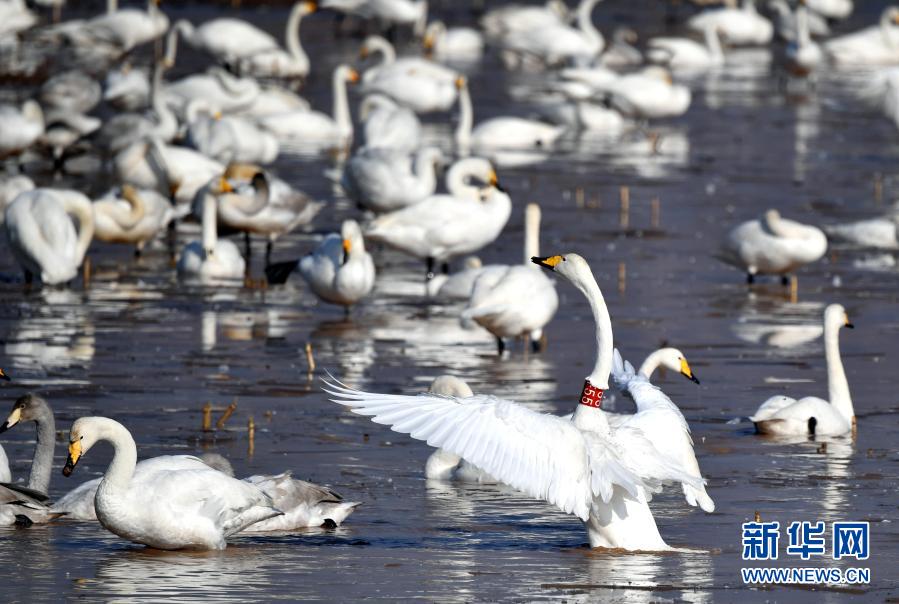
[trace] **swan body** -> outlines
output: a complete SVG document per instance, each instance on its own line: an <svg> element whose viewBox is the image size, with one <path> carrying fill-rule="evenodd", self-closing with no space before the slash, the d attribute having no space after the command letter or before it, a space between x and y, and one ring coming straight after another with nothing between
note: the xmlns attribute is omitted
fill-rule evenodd
<svg viewBox="0 0 899 604"><path fill-rule="evenodd" d="M196 27L186 20L178 20L172 28L190 45L213 56L219 61L226 62L279 48L277 40L271 35L245 20L239 18L221 17L206 22Z"/></svg>
<svg viewBox="0 0 899 604"><path fill-rule="evenodd" d="M88 112L98 104L102 96L102 90L100 85L96 80L80 70L71 70L56 75L47 80L41 87L39 98L45 110L61 110L68 113L82 114Z"/></svg>
<svg viewBox="0 0 899 604"><path fill-rule="evenodd" d="M339 526L354 510L361 503L357 502L345 502L341 496L331 489L291 477L290 471L275 475L256 475L248 477L244 481L257 487L272 498L274 506L284 514L252 524L243 533L255 533L292 530L325 526Z"/></svg>
<svg viewBox="0 0 899 604"><path fill-rule="evenodd" d="M568 20L568 7L562 0L550 0L543 6L538 6L514 4L501 6L490 10L480 19L480 25L490 37L496 38L511 31L525 31L546 26L564 25Z"/></svg>
<svg viewBox="0 0 899 604"><path fill-rule="evenodd" d="M269 164L279 156L280 148L277 138L269 132L258 127L251 119L235 116L208 115L193 108L203 101L194 101L188 108L189 122L187 134L187 143L204 155L223 163L239 162Z"/></svg>
<svg viewBox="0 0 899 604"><path fill-rule="evenodd" d="M824 333L828 380L829 401L816 397L805 397L798 400L783 396L771 397L761 405L754 415L750 417L759 433L783 436L794 435L843 435L855 429L855 415L848 384L839 351L838 333L841 327L852 327L844 308L838 304L831 304L824 311Z"/></svg>
<svg viewBox="0 0 899 604"><path fill-rule="evenodd" d="M810 10L827 18L832 19L846 19L852 12L853 8L853 4L852 0L805 0L805 4Z"/></svg>
<svg viewBox="0 0 899 604"><path fill-rule="evenodd" d="M847 224L825 226L824 229L830 239L840 242L848 243L863 247L890 250L899 249L899 215L893 217L869 219Z"/></svg>
<svg viewBox="0 0 899 604"><path fill-rule="evenodd" d="M13 254L28 275L37 275L45 285L65 284L76 276L93 237L94 223L92 204L85 195L69 190L39 188L21 193L6 209L5 224L8 238ZM78 228L73 223L73 218L78 222Z"/></svg>
<svg viewBox="0 0 899 604"><path fill-rule="evenodd" d="M94 236L101 241L132 244L139 250L149 241L166 228L174 217L174 210L169 200L154 190L136 190L127 184L121 188L120 196L114 189L93 203L95 222Z"/></svg>
<svg viewBox="0 0 899 604"><path fill-rule="evenodd" d="M791 273L801 266L818 260L825 254L827 247L826 237L820 229L782 218L777 210L768 210L762 218L745 222L737 226L728 234L724 243L724 259L731 264L745 269L750 276L758 274L784 274Z"/></svg>
<svg viewBox="0 0 899 604"><path fill-rule="evenodd" d="M251 104L236 112L236 114L256 118L268 115L308 111L312 110L309 102L292 91L273 85L263 85Z"/></svg>
<svg viewBox="0 0 899 604"><path fill-rule="evenodd" d="M411 206L379 216L369 224L365 237L381 242L415 257L444 262L455 256L471 253L495 240L508 220L511 210L511 201L508 195L498 188L495 172L488 161L480 158L469 158L458 161L447 176L448 183L452 180L451 194L433 195ZM488 184L483 190L463 183L469 177L478 179Z"/></svg>
<svg viewBox="0 0 899 604"><path fill-rule="evenodd" d="M612 431L601 406L601 390L607 389L612 357L611 324L602 296L585 260L575 254L538 259L587 294L597 322L598 359L586 383L582 401L570 420L529 410L518 403L481 394L463 398L425 394L414 396L390 395L361 392L328 382L325 388L333 400L394 429L461 457L500 481L579 517L586 526L591 546L646 551L669 551L673 549L662 540L647 502L662 480L673 480L699 486L702 480L679 469L674 460L667 459L637 430L625 426Z"/></svg>
<svg viewBox="0 0 899 604"><path fill-rule="evenodd" d="M128 62L121 66L108 72L105 79L103 89L103 100L119 110L132 111L148 106L151 96L151 82L149 70L133 66Z"/></svg>
<svg viewBox="0 0 899 604"><path fill-rule="evenodd" d="M717 31L711 28L704 31L705 43L701 44L687 38L658 37L650 39L648 43L647 57L652 62L667 66L672 69L706 69L724 63L724 57Z"/></svg>
<svg viewBox="0 0 899 604"><path fill-rule="evenodd" d="M796 18L796 33L795 40L788 43L785 52L786 60L789 68L797 75L808 75L824 62L824 53L820 46L812 40L809 25L809 12L805 4L801 4L797 7Z"/></svg>
<svg viewBox="0 0 899 604"><path fill-rule="evenodd" d="M777 32L780 37L786 41L791 42L796 41L797 33L797 12L792 11L786 0L771 0L768 5L777 12ZM810 10L807 14L807 20L810 34L817 37L830 35L830 29L825 18L815 10ZM804 5L809 6L808 1Z"/></svg>
<svg viewBox="0 0 899 604"><path fill-rule="evenodd" d="M221 179L219 184L208 183L199 193L202 197L202 240L189 242L182 250L177 267L179 276L202 281L236 280L244 278L246 264L237 247L232 241L217 238L217 205L215 194L225 192L221 185L227 182Z"/></svg>
<svg viewBox="0 0 899 604"><path fill-rule="evenodd" d="M828 57L837 65L868 65L891 64L899 63L899 7L892 6L885 9L878 25L868 27L856 32L830 39L824 43L824 49Z"/></svg>
<svg viewBox="0 0 899 604"><path fill-rule="evenodd" d="M310 68L310 62L300 43L299 32L302 18L314 12L316 8L315 2L309 1L300 1L295 4L287 21L285 36L287 50L275 47L241 55L237 61L238 70L243 73L248 73L257 77L302 78L308 75Z"/></svg>
<svg viewBox="0 0 899 604"><path fill-rule="evenodd" d="M391 99L383 95L369 95L363 101L360 107L360 118L363 123L363 146L370 148L382 148L411 153L420 148L422 136L422 126L417 116L411 109L399 105Z"/></svg>
<svg viewBox="0 0 899 604"><path fill-rule="evenodd" d="M114 169L120 181L142 189L153 189L166 192L174 192L178 205L189 204L201 188L213 178L222 174L225 169L221 163L189 148L173 145L166 145L156 138L148 141L139 141L120 151L113 159Z"/></svg>
<svg viewBox="0 0 899 604"><path fill-rule="evenodd" d="M342 225L340 233L331 233L309 254L300 260L298 266L300 273L317 296L326 302L346 306L350 306L369 294L373 288L375 280L375 268L371 255L366 251L361 229L355 221L347 220Z"/></svg>
<svg viewBox="0 0 899 604"><path fill-rule="evenodd" d="M437 166L443 156L439 149L428 147L420 150L412 160L403 152L379 148L362 148L347 162L343 175L342 184L348 196L361 206L376 212L390 212L418 203L435 192L437 176L436 172Z"/></svg>
<svg viewBox="0 0 899 604"><path fill-rule="evenodd" d="M0 177L0 224L5 220L5 208L21 193L35 189L35 184L29 176L21 175L15 175L7 177ZM9 482L5 481L0 480L0 482Z"/></svg>
<svg viewBox="0 0 899 604"><path fill-rule="evenodd" d="M17 154L32 146L41 136L44 132L44 117L42 109L36 101L28 100L20 107L6 104L0 105L0 158L11 155Z"/></svg>
<svg viewBox="0 0 899 604"><path fill-rule="evenodd" d="M448 29L441 21L435 21L428 25L423 43L426 52L430 52L436 61L447 62L476 61L483 55L484 41L482 34L475 29L461 27Z"/></svg>
<svg viewBox="0 0 899 604"><path fill-rule="evenodd" d="M581 0L577 10L577 28L564 23L551 23L527 29L506 31L502 36L502 44L506 49L535 60L545 65L557 65L567 62L586 64L596 58L604 49L604 40L601 34L592 23L591 13L600 0Z"/></svg>
<svg viewBox="0 0 899 604"><path fill-rule="evenodd" d="M574 102L550 102L539 105L537 109L544 118L563 127L568 131L613 136L620 133L624 128L626 122L620 112L602 105L583 101Z"/></svg>
<svg viewBox="0 0 899 604"><path fill-rule="evenodd" d="M99 52L107 56L119 56L142 44L155 40L164 34L169 29L169 20L158 8L155 0L148 0L146 12L136 9L125 9L108 12L85 22L61 29L60 33L79 51Z"/></svg>
<svg viewBox="0 0 899 604"><path fill-rule="evenodd" d="M602 53L597 61L600 66L612 68L620 68L634 66L642 64L644 60L642 53L634 45L638 39L637 33L633 30L629 28L624 27L616 29L613 35L612 43Z"/></svg>
<svg viewBox="0 0 899 604"><path fill-rule="evenodd" d="M684 114L689 108L691 101L691 94L689 88L672 82L670 74L663 67L651 66L639 72L621 77L610 86L609 91L613 107L625 114L645 118L659 118L676 117Z"/></svg>
<svg viewBox="0 0 899 604"><path fill-rule="evenodd" d="M688 19L688 27L694 31L703 32L710 28L719 32L721 36L727 43L740 46L745 45L766 45L773 39L773 25L768 19L758 13L753 0L744 0L742 7L725 7L706 10Z"/></svg>
<svg viewBox="0 0 899 604"><path fill-rule="evenodd" d="M499 264L483 265L479 258L474 256L466 258L463 270L456 272L451 275L438 275L428 283L429 296L444 301L466 301L470 299L475 282L483 280L484 285L498 281L508 270L508 265Z"/></svg>
<svg viewBox="0 0 899 604"><path fill-rule="evenodd" d="M0 36L8 37L29 29L35 25L38 21L37 16L25 6L24 1L18 0L9 0L4 2L0 3Z"/></svg>
<svg viewBox="0 0 899 604"><path fill-rule="evenodd" d="M204 73L191 75L166 85L165 92L167 101L180 116L186 116L188 105L196 99L202 99L210 106L226 113L235 113L251 107L260 93L261 89L258 83L252 78L238 78L215 66Z"/></svg>
<svg viewBox="0 0 899 604"><path fill-rule="evenodd" d="M73 424L69 439L69 453L63 473L67 476L71 474L81 457L89 451L96 442L106 440L114 446L114 457L97 490L95 505L98 519L104 528L125 539L159 549L225 549L227 538L257 522L278 516L281 512L273 507L272 499L255 485L232 478L212 468L188 470L161 469L143 477L139 484L134 481L137 452L133 438L125 427L111 419L100 417L82 417Z"/></svg>

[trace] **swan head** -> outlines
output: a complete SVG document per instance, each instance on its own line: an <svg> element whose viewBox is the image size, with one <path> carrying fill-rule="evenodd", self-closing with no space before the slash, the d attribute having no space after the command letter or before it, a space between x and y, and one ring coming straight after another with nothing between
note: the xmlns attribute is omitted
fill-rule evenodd
<svg viewBox="0 0 899 604"><path fill-rule="evenodd" d="M463 380L451 375L441 375L433 381L428 390L429 393L445 396L449 396L457 398L466 398L474 396L474 394L470 387Z"/></svg>
<svg viewBox="0 0 899 604"><path fill-rule="evenodd" d="M437 40L446 33L446 26L440 21L435 21L427 26L422 44L424 49L428 54L432 53L436 45Z"/></svg>
<svg viewBox="0 0 899 604"><path fill-rule="evenodd" d="M592 278L592 272L586 260L581 256L575 253L543 257L532 257L531 262L560 275L575 284L588 275Z"/></svg>
<svg viewBox="0 0 899 604"><path fill-rule="evenodd" d="M63 475L67 477L71 475L80 459L98 440L99 431L94 425L96 421L102 418L83 417L75 421L70 431L67 460L62 471Z"/></svg>
<svg viewBox="0 0 899 604"><path fill-rule="evenodd" d="M0 432L4 432L9 429L22 422L31 421L37 421L43 418L49 411L49 406L45 399L33 393L28 393L16 400L13 405L11 411L6 420L0 427Z"/></svg>
<svg viewBox="0 0 899 604"><path fill-rule="evenodd" d="M343 222L341 226L342 247L344 254L344 263L348 260L350 255L354 250L358 252L365 252L364 241L361 226L354 220L348 219Z"/></svg>
<svg viewBox="0 0 899 604"><path fill-rule="evenodd" d="M847 312L841 304L830 304L825 308L824 319L825 327L833 326L837 329L844 327L851 329L855 327L850 321Z"/></svg>
<svg viewBox="0 0 899 604"><path fill-rule="evenodd" d="M318 4L316 0L308 0L305 2L303 2L302 10L304 15L309 15L315 12L318 8Z"/></svg>
<svg viewBox="0 0 899 604"><path fill-rule="evenodd" d="M4 380L5 381L11 381L11 379L9 375L1 368L0 369L0 379Z"/></svg>
<svg viewBox="0 0 899 604"><path fill-rule="evenodd" d="M669 347L661 349L657 352L659 359L659 364L669 370L680 373L684 377L697 384L701 383L693 372L689 364L685 355L678 349Z"/></svg>
<svg viewBox="0 0 899 604"><path fill-rule="evenodd" d="M460 75L454 81L455 85L458 90L464 90L467 86L467 80L465 76Z"/></svg>

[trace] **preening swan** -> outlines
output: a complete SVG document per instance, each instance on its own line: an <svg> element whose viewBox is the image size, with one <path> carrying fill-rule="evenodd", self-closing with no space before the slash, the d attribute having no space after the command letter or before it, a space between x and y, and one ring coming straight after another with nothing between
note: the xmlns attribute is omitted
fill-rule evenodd
<svg viewBox="0 0 899 604"><path fill-rule="evenodd" d="M254 475L242 480L258 487L265 493L271 497L275 507L284 514L252 524L243 533L253 533L296 530L302 528L322 527L333 528L340 525L361 502L345 502L342 496L331 489L291 477L290 471L275 475Z"/></svg>
<svg viewBox="0 0 899 604"><path fill-rule="evenodd" d="M892 6L885 9L881 17L878 25L865 28L857 32L837 37L824 42L824 49L829 59L838 65L870 65L899 63L899 7Z"/></svg>
<svg viewBox="0 0 899 604"><path fill-rule="evenodd" d="M146 243L156 237L176 216L170 201L154 190L137 190L129 185L123 185L119 194L114 190L109 191L104 197L94 201L95 237L101 241L130 244L135 246L138 253L142 250Z"/></svg>
<svg viewBox="0 0 899 604"><path fill-rule="evenodd" d="M359 117L363 124L363 146L370 148L383 148L411 153L420 148L422 135L422 126L416 115L411 109L401 106L385 95L374 94L365 97L359 108Z"/></svg>
<svg viewBox="0 0 899 604"><path fill-rule="evenodd" d="M5 208L21 193L35 189L35 184L32 179L27 176L19 174L6 177L0 175L0 224L5 220Z"/></svg>
<svg viewBox="0 0 899 604"><path fill-rule="evenodd" d="M711 28L718 31L726 42L733 45L767 45L773 37L773 25L768 19L758 13L755 4L755 0L743 0L743 7L727 6L720 8L708 9L688 19L688 26L695 31L703 32Z"/></svg>
<svg viewBox="0 0 899 604"><path fill-rule="evenodd" d="M855 414L847 380L840 354L838 337L841 327L853 328L843 305L831 304L824 310L824 337L829 401L816 397L805 397L797 400L783 395L771 397L761 405L754 415L750 417L759 433L777 435L840 435L854 431L856 424Z"/></svg>
<svg viewBox="0 0 899 604"><path fill-rule="evenodd" d="M504 339L524 336L528 338L534 350L539 352L543 343L543 329L553 317L558 307L558 298L554 282L529 260L539 255L539 227L541 216L540 207L532 202L525 207L525 264L508 266L502 274L494 271L485 272L474 282L469 303L461 315L463 320L472 320L496 337L500 355L505 347Z"/></svg>
<svg viewBox="0 0 899 604"><path fill-rule="evenodd" d="M823 227L828 236L832 241L847 243L866 248L893 250L899 249L899 207L893 216L871 219L839 225L828 225Z"/></svg>
<svg viewBox="0 0 899 604"><path fill-rule="evenodd" d="M391 212L418 203L435 192L437 181L437 167L443 156L439 149L432 147L420 149L412 159L400 151L382 148L362 148L353 155L347 163L344 170L341 183L348 197L364 208L377 212Z"/></svg>
<svg viewBox="0 0 899 604"><path fill-rule="evenodd" d="M94 225L93 207L90 200L78 191L40 188L21 193L5 210L5 228L13 255L24 269L26 280L30 281L33 275L39 277L44 284L51 285L64 284L76 276L93 237ZM73 217L78 224L77 229L73 223Z"/></svg>
<svg viewBox="0 0 899 604"><path fill-rule="evenodd" d="M818 260L825 254L827 247L826 237L820 229L782 218L777 210L769 210L760 218L742 223L729 232L724 243L722 260L747 271L748 280L751 284L757 274L776 274L784 276L793 272L801 266Z"/></svg>
<svg viewBox="0 0 899 604"><path fill-rule="evenodd" d="M225 179L221 178L211 182L198 192L202 199L202 240L189 242L182 250L177 267L179 276L207 281L243 279L246 267L245 261L235 244L231 241L217 238L217 203L215 195L227 191L230 187Z"/></svg>
<svg viewBox="0 0 899 604"><path fill-rule="evenodd" d="M187 470L161 469L144 477L138 482L133 479L138 454L133 438L125 427L111 419L100 417L82 417L73 424L69 438L69 454L62 474L71 475L80 459L99 441L108 441L114 446L114 456L97 490L95 504L98 520L106 529L127 540L160 549L225 549L226 539L257 522L278 516L283 513L273 507L272 499L255 485L232 478L212 468Z"/></svg>
<svg viewBox="0 0 899 604"><path fill-rule="evenodd" d="M193 47L207 52L221 62L233 62L240 58L279 48L278 44L274 37L247 21L239 18L221 17L203 23L195 27L188 21L181 19L174 24L171 31L175 32ZM302 6L304 2L298 2L296 6Z"/></svg>
<svg viewBox="0 0 899 604"><path fill-rule="evenodd" d="M6 104L0 105L0 159L12 155L18 154L32 146L41 136L44 132L44 117L42 109L36 101L28 100L23 103L21 107Z"/></svg>
<svg viewBox="0 0 899 604"><path fill-rule="evenodd" d="M641 71L623 76L608 85L607 91L611 98L612 106L625 115L650 119L676 117L684 114L689 108L691 101L691 93L688 87L674 83L669 72L661 66L649 66Z"/></svg>
<svg viewBox="0 0 899 604"><path fill-rule="evenodd" d="M224 113L235 113L249 109L253 106L261 92L261 88L254 78L239 78L218 67L212 67L205 73L192 74L165 86L165 99L180 117L186 117L187 107L194 99L202 99L210 106Z"/></svg>
<svg viewBox="0 0 899 604"><path fill-rule="evenodd" d="M379 216L368 225L365 235L371 240L381 242L410 255L427 261L429 278L434 275L434 263L446 263L453 257L473 252L495 240L508 220L511 210L511 200L507 193L499 187L496 174L490 162L481 158L469 158L457 161L447 175L447 184L450 194L433 195L414 205ZM479 180L487 186L479 187L465 183L470 178Z"/></svg>
<svg viewBox="0 0 899 604"><path fill-rule="evenodd" d="M612 364L611 322L601 293L585 260L575 254L540 259L541 263L570 281L588 297L597 323L598 358L584 385L579 404L571 420L534 412L513 402L483 395L461 398L424 394L417 396L389 395L361 392L328 382L325 388L335 402L349 406L356 413L371 416L373 420L460 457L507 484L579 517L585 523L591 546L654 551L672 550L660 536L646 501L664 480L674 480L700 487L701 478L687 474L660 453L639 431L625 426L613 432L601 407L602 393L607 387Z"/></svg>

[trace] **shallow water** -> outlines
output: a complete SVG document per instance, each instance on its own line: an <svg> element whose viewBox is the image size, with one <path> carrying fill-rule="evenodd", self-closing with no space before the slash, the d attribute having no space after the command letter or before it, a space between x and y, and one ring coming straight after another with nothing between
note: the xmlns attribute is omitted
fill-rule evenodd
<svg viewBox="0 0 899 604"><path fill-rule="evenodd" d="M298 280L271 290L178 285L163 244L134 261L129 250L95 242L90 250L95 276L88 288L26 290L4 243L0 243L2 360L15 381L4 385L8 401L32 388L47 396L56 409L61 439L75 417L90 414L110 415L131 428L143 458L166 453L215 451L229 457L239 475L292 469L298 477L331 485L348 499L365 502L339 530L236 538L224 553L159 553L126 543L93 524L65 522L23 530L0 529L0 557L7 600L61 599L353 599L643 601L838 601L853 593L878 602L898 597L899 531L896 526L898 403L895 392L899 283L896 271L856 268L865 253L834 248L825 259L800 271L798 301L774 280L747 289L742 275L713 258L719 238L728 226L777 206L786 216L816 225L875 216L893 199L899 137L893 125L855 96L864 75L827 72L815 88L784 92L763 53L755 51L744 62L691 80L695 99L686 117L625 133L621 139L577 141L536 166L499 170L517 206L501 239L481 254L486 262L520 261L523 204L538 200L543 208L543 252L579 252L590 260L611 309L618 348L635 361L665 341L684 350L703 383L701 387L669 374L658 381L690 420L701 466L718 509L711 516L688 507L672 488L652 503L664 539L695 553L658 555L590 551L580 523L544 504L496 487L429 483L421 476L428 447L327 403L317 379L327 370L360 389L417 393L439 374L454 373L480 392L495 393L543 411L569 412L594 355L589 310L579 293L560 282L560 311L548 328L549 350L533 356L517 346L500 359L490 336L458 326L458 307L428 306L421 297L422 265L378 249L378 290L347 319L340 310L320 304ZM758 512L764 520L868 520L872 527L871 586L856 588L749 590L740 581L740 525ZM748 422L730 423L776 393L825 395L827 381L818 324L829 302L843 303L857 329L841 332L841 346L858 417L858 439L788 443L757 438ZM279 240L274 256L283 260L303 253L354 211L323 175L331 160L287 155L277 162L278 174L329 204L310 231ZM332 40L331 17L317 14L304 24L303 38L317 68L304 92L318 108L330 106L329 67L355 58L358 39ZM538 77L505 73L492 53L469 75L478 117L516 111L505 90L531 90ZM596 11L596 22L633 24L642 35L662 31L663 4L639 12L629 3L609 0ZM33 448L33 431L19 427L2 437L16 477L26 476ZM54 473L53 496L104 470L110 451L100 446L82 461L71 480ZM239 407L223 431L201 432L201 407L209 400L219 409L234 399ZM844 30L874 21L882 4L874 1L858 9ZM631 188L629 226L619 224L619 186ZM241 13L275 30L284 10ZM173 17L210 18L212 9L168 7ZM175 75L198 68L200 58L187 52ZM249 451L245 425L251 415L257 426L254 449ZM308 375L304 349L308 341L315 353L316 373ZM650 199L660 198L661 223L651 225ZM433 131L439 138L450 130L439 115ZM254 271L260 276L262 246L254 248ZM875 179L882 181L884 203L873 197ZM647 132L661 133L655 153ZM55 462L61 467L66 452L60 443ZM465 23L465 12L452 12L449 19Z"/></svg>

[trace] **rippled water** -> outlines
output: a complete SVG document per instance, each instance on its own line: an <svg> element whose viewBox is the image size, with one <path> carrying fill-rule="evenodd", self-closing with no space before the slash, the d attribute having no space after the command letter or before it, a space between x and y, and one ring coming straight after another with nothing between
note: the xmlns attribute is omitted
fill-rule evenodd
<svg viewBox="0 0 899 604"><path fill-rule="evenodd" d="M899 529L895 528L899 422L894 370L897 354L899 280L895 269L857 268L865 253L839 249L800 272L798 301L773 280L748 289L741 275L712 257L727 226L776 206L788 217L819 224L875 216L885 207L874 198L874 180L881 179L885 201L894 199L899 137L893 125L855 97L865 74L827 73L813 89L783 89L765 51L742 51L735 63L691 81L695 101L686 117L628 132L619 140L579 140L535 166L499 171L517 206L501 239L482 253L484 261L517 262L521 256L523 203L539 200L544 210L543 252L578 252L590 259L610 306L618 347L635 361L665 341L684 350L702 381L701 387L671 375L659 379L692 425L698 458L718 508L712 516L688 507L672 488L652 503L665 540L698 551L679 555L627 555L589 550L579 521L501 487L428 483L421 475L429 448L327 403L317 381L325 368L357 387L385 392L420 392L435 375L453 372L478 391L494 393L552 413L569 411L594 354L589 309L579 293L560 283L560 311L548 329L549 349L529 356L518 346L500 359L490 336L458 326L458 307L428 306L420 296L423 266L388 251L376 250L379 278L375 294L350 315L319 303L299 281L271 290L179 286L162 243L136 261L129 250L95 242L90 250L95 276L88 288L25 290L16 266L0 242L2 364L16 380L4 386L8 402L27 390L38 390L54 404L61 436L81 414L107 414L125 423L135 434L141 456L210 450L228 456L239 475L292 469L297 476L331 485L347 498L365 502L339 530L238 538L221 553L159 553L126 543L93 524L65 522L23 530L0 529L4 595L11 600L77 598L100 599L352 599L648 601L837 601L857 591L875 602L898 597ZM862 588L749 590L740 583L740 525L758 512L764 520L870 520L872 585ZM841 333L841 345L858 417L858 439L791 443L764 440L752 434L751 424L727 422L748 414L773 393L825 395L825 367L818 327L825 304L843 303L858 329ZM312 231L281 239L274 254L280 260L301 254L355 211L322 174L334 166L329 159L286 155L274 166L281 176L329 204ZM303 24L304 41L317 67L304 93L320 108L330 106L329 67L355 60L358 39L333 40L330 16L316 15ZM515 111L506 91L527 95L539 78L502 72L497 57L491 55L470 75L477 116ZM662 30L663 3L644 9L609 0L596 11L597 22L632 24L644 35ZM16 477L27 475L34 433L20 427L2 436ZM104 470L110 452L102 446L86 457L71 480L54 473L53 496ZM219 409L236 399L239 408L223 431L202 433L200 408L209 400ZM241 13L275 30L283 20L283 9ZM630 188L631 208L627 229L619 222L619 186ZM871 1L844 28L874 21L882 3ZM211 18L213 9L166 7L174 17ZM308 341L316 355L316 373L308 375L304 349ZM254 451L249 449L245 426L250 415L257 425ZM651 225L650 199L660 198L661 224ZM186 52L179 74L197 68L199 58ZM447 136L447 119L437 116L432 136ZM465 22L466 12L443 10L452 20ZM261 247L255 248L254 269L261 276ZM63 465L64 447L58 446L56 464ZM649 133L660 134L655 152Z"/></svg>

